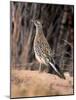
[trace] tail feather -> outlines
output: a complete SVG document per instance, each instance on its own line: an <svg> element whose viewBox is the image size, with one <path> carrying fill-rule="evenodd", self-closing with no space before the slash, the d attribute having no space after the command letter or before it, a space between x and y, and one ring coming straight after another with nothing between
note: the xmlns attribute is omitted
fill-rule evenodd
<svg viewBox="0 0 76 100"><path fill-rule="evenodd" d="M56 63L55 65L50 62L49 65L50 63L50 65L59 77L65 79L65 77L63 73L60 69Z"/></svg>

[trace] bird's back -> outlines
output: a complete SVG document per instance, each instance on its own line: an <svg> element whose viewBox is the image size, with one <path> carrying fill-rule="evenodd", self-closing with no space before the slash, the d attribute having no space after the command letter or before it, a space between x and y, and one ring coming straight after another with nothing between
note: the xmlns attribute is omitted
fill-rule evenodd
<svg viewBox="0 0 76 100"><path fill-rule="evenodd" d="M40 57L45 59L46 61L47 59L47 58L51 60L52 54L53 56L52 51L45 37L43 32L36 34L34 41L34 48L35 54L36 54Z"/></svg>

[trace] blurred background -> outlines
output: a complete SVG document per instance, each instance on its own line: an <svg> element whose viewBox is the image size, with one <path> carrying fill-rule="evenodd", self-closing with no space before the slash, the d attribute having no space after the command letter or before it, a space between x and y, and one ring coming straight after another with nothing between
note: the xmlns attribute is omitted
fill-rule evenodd
<svg viewBox="0 0 76 100"><path fill-rule="evenodd" d="M31 24L31 19L36 19L40 20L42 24L45 37L46 37L49 44L53 51L55 60L56 62L59 66L65 72L69 72L71 76L72 74L73 76L73 63L74 59L73 55L74 47L74 6L72 5L64 5L46 4L33 3L21 2L12 2L11 0L10 5L10 37L11 55L11 67L20 69L24 68L22 69L38 70L39 66L39 63L36 61L33 48L33 43L35 35L35 27L32 22ZM47 68L43 66L43 70L45 70Z"/></svg>

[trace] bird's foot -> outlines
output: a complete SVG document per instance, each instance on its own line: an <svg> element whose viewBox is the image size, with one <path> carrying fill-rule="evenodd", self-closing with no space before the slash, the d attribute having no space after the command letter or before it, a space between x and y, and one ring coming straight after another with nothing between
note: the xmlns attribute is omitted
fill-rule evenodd
<svg viewBox="0 0 76 100"><path fill-rule="evenodd" d="M41 73L41 65L40 63L39 69L39 73Z"/></svg>
<svg viewBox="0 0 76 100"><path fill-rule="evenodd" d="M39 74L40 73L43 71L39 70Z"/></svg>

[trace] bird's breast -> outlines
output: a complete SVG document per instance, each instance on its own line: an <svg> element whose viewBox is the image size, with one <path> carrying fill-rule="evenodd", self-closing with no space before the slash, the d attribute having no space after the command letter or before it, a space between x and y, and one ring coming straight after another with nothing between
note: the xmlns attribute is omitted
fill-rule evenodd
<svg viewBox="0 0 76 100"><path fill-rule="evenodd" d="M46 64L45 60L41 57L36 54L38 53L35 53L35 56L39 63L44 64Z"/></svg>

